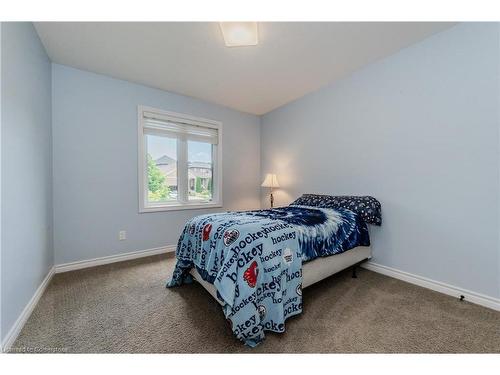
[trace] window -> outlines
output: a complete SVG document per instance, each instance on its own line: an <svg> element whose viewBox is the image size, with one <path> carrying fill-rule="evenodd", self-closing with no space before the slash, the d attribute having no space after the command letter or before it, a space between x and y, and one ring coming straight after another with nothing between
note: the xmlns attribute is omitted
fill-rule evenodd
<svg viewBox="0 0 500 375"><path fill-rule="evenodd" d="M146 212L222 206L222 179L221 154L222 124L216 121L203 119L181 114L163 111L139 105L139 198L140 212Z"/></svg>

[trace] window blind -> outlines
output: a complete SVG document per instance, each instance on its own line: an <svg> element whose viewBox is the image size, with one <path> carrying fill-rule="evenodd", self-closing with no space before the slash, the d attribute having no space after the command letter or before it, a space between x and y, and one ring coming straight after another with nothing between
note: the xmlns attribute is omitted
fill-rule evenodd
<svg viewBox="0 0 500 375"><path fill-rule="evenodd" d="M188 140L210 143L215 145L218 144L218 130L215 128L200 125L192 123L188 123L173 121L166 118L164 119L159 118L160 116L147 112L143 112L144 119L143 128L145 134L164 136L175 138L182 138Z"/></svg>

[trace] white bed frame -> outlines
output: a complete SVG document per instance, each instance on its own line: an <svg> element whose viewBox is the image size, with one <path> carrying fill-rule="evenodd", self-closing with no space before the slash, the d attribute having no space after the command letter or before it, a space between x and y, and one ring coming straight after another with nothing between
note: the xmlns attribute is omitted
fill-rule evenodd
<svg viewBox="0 0 500 375"><path fill-rule="evenodd" d="M303 264L302 273L303 280L302 287L305 288L338 272L371 258L371 247L360 246L336 255L325 257L320 257ZM192 268L190 272L194 279L199 283L220 303L221 303L217 297L217 293L215 287L211 284L202 279L196 268Z"/></svg>

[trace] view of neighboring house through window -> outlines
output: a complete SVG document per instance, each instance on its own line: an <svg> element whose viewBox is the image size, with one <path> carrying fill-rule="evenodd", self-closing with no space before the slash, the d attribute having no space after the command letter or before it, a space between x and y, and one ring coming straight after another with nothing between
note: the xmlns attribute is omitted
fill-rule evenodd
<svg viewBox="0 0 500 375"><path fill-rule="evenodd" d="M139 174L140 180L140 211L156 211L164 209L176 209L221 205L220 182L219 153L221 124L214 121L194 118L190 116L170 113L139 106L140 114Z"/></svg>
<svg viewBox="0 0 500 375"><path fill-rule="evenodd" d="M154 135L146 135L147 143L147 163L148 185L148 201L153 202L176 202L178 193L177 176L177 140L174 138L165 137Z"/></svg>
<svg viewBox="0 0 500 375"><path fill-rule="evenodd" d="M211 200L212 198L212 188L213 184L212 179L212 144L208 143L192 141L188 141L188 172L189 188L188 197L190 201Z"/></svg>

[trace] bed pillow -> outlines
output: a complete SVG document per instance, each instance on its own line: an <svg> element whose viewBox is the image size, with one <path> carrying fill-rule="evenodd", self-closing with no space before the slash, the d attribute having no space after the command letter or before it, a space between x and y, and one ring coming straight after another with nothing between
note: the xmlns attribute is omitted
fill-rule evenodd
<svg viewBox="0 0 500 375"><path fill-rule="evenodd" d="M300 205L327 208L343 208L348 209L356 213L367 223L377 225L381 225L382 220L381 215L381 205L379 201L373 197L369 196L336 196L313 194L303 194L303 195L290 204L293 205Z"/></svg>

